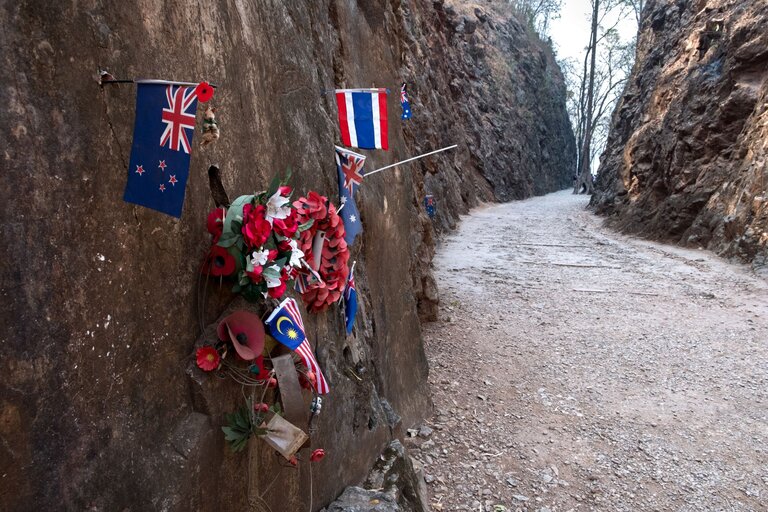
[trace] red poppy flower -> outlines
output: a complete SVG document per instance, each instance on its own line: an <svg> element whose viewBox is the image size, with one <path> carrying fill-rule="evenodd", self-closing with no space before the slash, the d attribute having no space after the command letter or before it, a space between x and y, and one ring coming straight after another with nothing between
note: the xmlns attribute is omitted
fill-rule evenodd
<svg viewBox="0 0 768 512"><path fill-rule="evenodd" d="M265 243L272 231L272 227L265 217L266 210L264 206L260 205L254 207L250 204L246 204L243 210L243 225L241 231L246 242L251 247L260 247Z"/></svg>
<svg viewBox="0 0 768 512"><path fill-rule="evenodd" d="M225 214L225 209L221 208L216 208L209 213L207 220L207 228L208 232L214 236L214 242L218 241L222 233L223 229L223 225Z"/></svg>
<svg viewBox="0 0 768 512"><path fill-rule="evenodd" d="M289 196L292 192L292 188L290 186L284 185L279 187L277 191L280 195L285 197Z"/></svg>
<svg viewBox="0 0 768 512"><path fill-rule="evenodd" d="M203 346L196 350L196 362L198 367L205 371L212 371L218 368L221 359L219 353L211 346Z"/></svg>
<svg viewBox="0 0 768 512"><path fill-rule="evenodd" d="M214 244L211 249L207 259L203 268L203 273L215 276L227 276L233 273L235 269L235 261L233 256L224 248Z"/></svg>
<svg viewBox="0 0 768 512"><path fill-rule="evenodd" d="M197 97L199 102L203 103L207 102L213 98L214 94L214 88L204 81L198 84L195 89Z"/></svg>
<svg viewBox="0 0 768 512"><path fill-rule="evenodd" d="M283 296L287 288L286 281L282 280L279 286L268 289L268 293L271 298L278 299Z"/></svg>
<svg viewBox="0 0 768 512"><path fill-rule="evenodd" d="M287 238L292 238L298 229L298 222L295 214L295 210L291 210L290 215L284 219L275 219L273 222L274 229L276 233Z"/></svg>
<svg viewBox="0 0 768 512"><path fill-rule="evenodd" d="M317 462L323 459L325 455L325 450L320 448L313 451L310 457L310 461L313 462Z"/></svg>
<svg viewBox="0 0 768 512"><path fill-rule="evenodd" d="M259 265L254 267L253 271L246 271L246 274L251 280L255 285L263 281L263 267Z"/></svg>

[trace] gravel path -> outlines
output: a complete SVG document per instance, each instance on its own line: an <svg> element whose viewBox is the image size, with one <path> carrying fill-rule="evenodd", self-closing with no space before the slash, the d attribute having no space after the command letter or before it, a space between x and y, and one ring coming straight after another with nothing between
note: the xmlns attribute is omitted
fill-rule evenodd
<svg viewBox="0 0 768 512"><path fill-rule="evenodd" d="M707 252L685 249L628 238L600 227L600 221L585 210L586 198L563 192L539 198L478 209L464 219L458 231L444 241L435 262L441 295L440 321L426 326L425 335L431 368L430 380L437 413L421 434L407 440L416 458L423 462L435 511L621 511L768 510L768 284L742 267L726 263Z"/></svg>

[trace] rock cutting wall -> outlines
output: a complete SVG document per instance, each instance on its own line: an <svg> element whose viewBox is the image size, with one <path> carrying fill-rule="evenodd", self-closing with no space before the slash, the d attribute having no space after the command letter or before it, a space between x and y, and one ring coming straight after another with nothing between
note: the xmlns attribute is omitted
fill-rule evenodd
<svg viewBox="0 0 768 512"><path fill-rule="evenodd" d="M731 0L651 0L645 9L638 47L637 60L623 98L614 114L606 153L600 165L597 192L591 201L599 213L609 215L611 224L627 231L698 247L706 247L722 255L754 262L757 268L768 264L768 110L768 3L761 1Z"/></svg>
<svg viewBox="0 0 768 512"><path fill-rule="evenodd" d="M304 317L310 339L318 345L318 358L332 386L312 442L329 452L313 469L312 509L329 503L348 485L360 482L387 441L431 412L418 314L433 316L438 295L429 269L436 231L453 227L459 215L481 200L520 198L568 186L573 142L565 113L563 81L548 49L497 3L388 0L240 1L202 3L131 0L116 3L93 0L80 3L25 1L5 3L0 7L2 128L3 186L2 341L0 392L0 510L194 510L245 509L250 499L252 510L309 510L306 474L282 467L273 453L254 440L247 454L230 454L219 429L224 411L231 410L241 391L231 382L199 384L185 372L196 339L231 303L227 287L208 282L204 318L196 308L198 269L210 241L203 224L212 204L206 169L218 163L230 197L263 189L271 177L291 166L295 188L338 196L332 146L338 139L333 98L319 91L337 86L388 86L394 90L389 103L391 151L369 152L368 170L452 142L459 150L366 179L358 200L365 230L353 249L361 304L355 336L345 340L339 310ZM183 216L180 221L121 201L133 129L134 85L98 86L100 67L120 76L209 81L219 85L214 100L223 137L209 148L194 148ZM410 82L414 120L401 124L396 89L402 79ZM436 195L439 213L433 224L422 211L425 193Z"/></svg>

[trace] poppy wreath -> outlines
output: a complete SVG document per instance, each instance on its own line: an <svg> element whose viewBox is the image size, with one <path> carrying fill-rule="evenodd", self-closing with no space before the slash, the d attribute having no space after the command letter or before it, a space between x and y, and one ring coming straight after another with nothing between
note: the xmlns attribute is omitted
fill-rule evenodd
<svg viewBox="0 0 768 512"><path fill-rule="evenodd" d="M300 232L297 245L304 255L305 261L311 263L319 260L319 267L311 271L305 268L298 275L302 299L310 312L316 313L324 310L340 299L347 281L349 253L348 246L344 239L345 233L343 223L335 208L326 197L313 191L293 203L298 221L301 225L310 225L307 229ZM320 254L316 256L315 238L318 233L324 233L325 239L320 248Z"/></svg>
<svg viewBox="0 0 768 512"><path fill-rule="evenodd" d="M234 200L229 208L217 208L210 213L207 220L207 229L213 236L213 244L202 267L202 273L216 277L228 277L236 280L232 290L251 302L257 302L266 298L278 299L283 296L290 281L295 278L305 255L298 246L298 237L302 230L307 230L312 223L300 225L298 213L290 204L291 188L282 183L279 179L275 179L267 191L253 195L243 195Z"/></svg>

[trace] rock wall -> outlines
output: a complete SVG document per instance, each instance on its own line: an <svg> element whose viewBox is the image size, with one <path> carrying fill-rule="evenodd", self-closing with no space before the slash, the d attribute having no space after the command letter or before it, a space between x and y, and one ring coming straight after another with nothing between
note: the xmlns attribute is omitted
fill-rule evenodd
<svg viewBox="0 0 768 512"><path fill-rule="evenodd" d="M565 115L563 82L549 50L504 10L503 4L406 0L230 1L209 4L134 0L116 3L94 0L77 3L22 1L0 5L1 95L6 111L0 118L0 150L4 158L2 282L0 384L0 510L208 510L231 509L315 510L332 501L346 485L360 482L386 442L431 413L418 313L432 316L438 295L429 269L436 231L453 227L459 215L481 200L517 198L567 187L573 143ZM327 458L312 467L313 493L306 487L308 467L288 469L258 441L250 442L248 454L230 454L221 434L222 413L232 409L241 392L232 382L198 382L185 372L196 339L229 307L235 306L226 287L211 281L204 290L205 315L198 314L199 265L211 242L203 226L212 204L206 169L218 163L230 197L263 189L271 177L291 166L294 186L301 192L313 189L338 198L332 146L338 139L333 98L321 89L389 85L390 151L369 152L368 170L452 142L459 150L367 178L357 198L365 228L352 250L361 302L355 336L345 339L338 309L304 319L332 389L319 420L312 445L326 448ZM121 201L132 137L135 85L97 85L101 67L118 76L211 81L219 86L214 99L223 138L209 148L194 148L183 216L178 220ZM414 120L401 124L396 91L401 79L410 82ZM433 224L422 211L425 192L438 198L438 215Z"/></svg>
<svg viewBox="0 0 768 512"><path fill-rule="evenodd" d="M599 213L610 215L610 223L627 231L698 247L706 247L722 255L754 262L757 268L768 264L768 112L768 4L761 1L729 0L651 0L644 11L636 63L624 95L615 112L606 151L600 165L597 188L592 203Z"/></svg>

